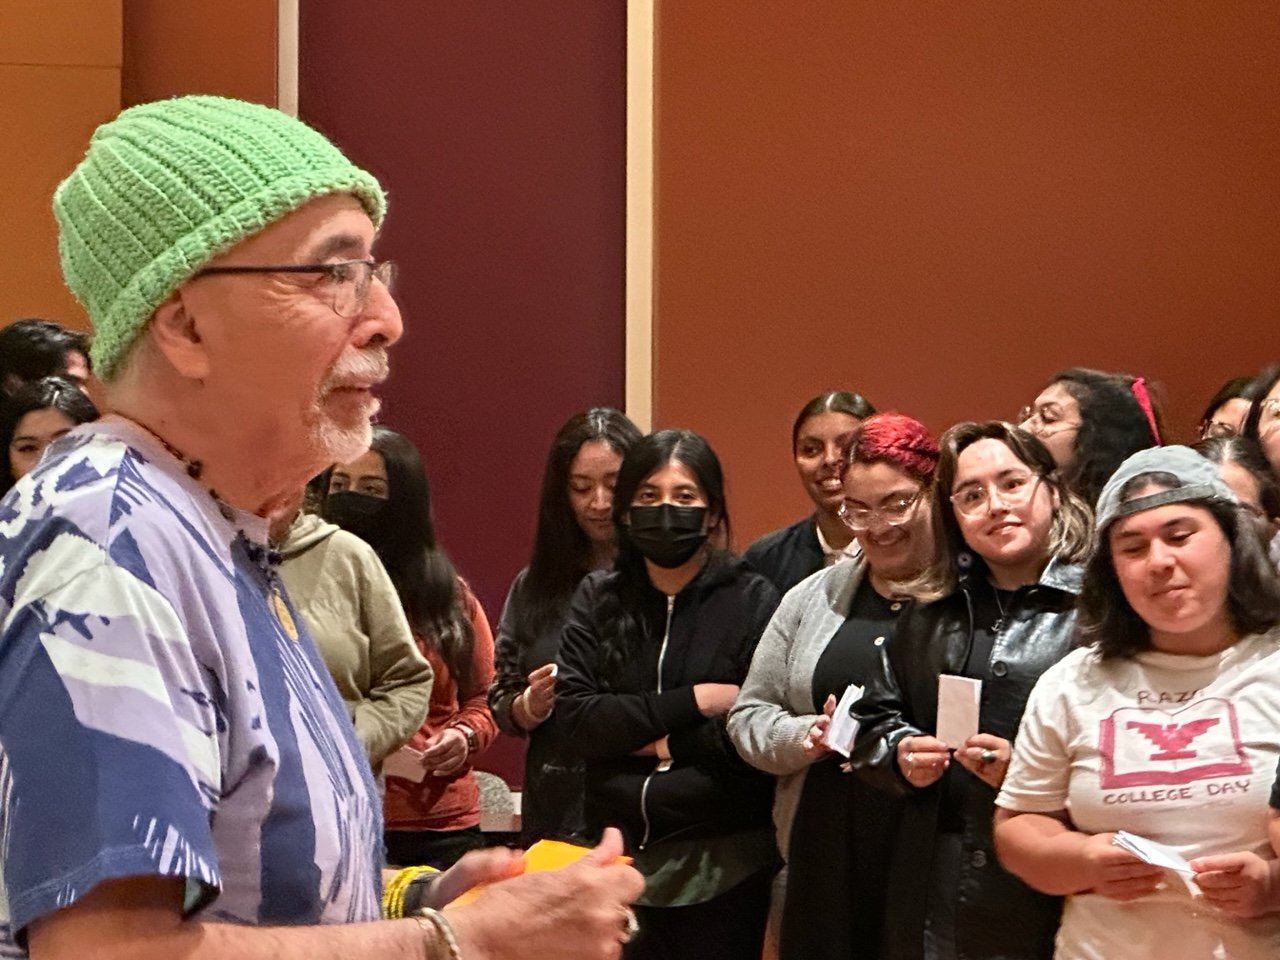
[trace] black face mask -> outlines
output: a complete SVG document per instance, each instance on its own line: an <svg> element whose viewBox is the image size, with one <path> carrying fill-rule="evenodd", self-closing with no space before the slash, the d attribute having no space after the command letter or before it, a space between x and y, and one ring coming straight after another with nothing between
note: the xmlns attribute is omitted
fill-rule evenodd
<svg viewBox="0 0 1280 960"><path fill-rule="evenodd" d="M325 519L360 537L377 551L381 551L387 541L389 512L387 499L352 491L331 492L326 498L323 507L323 515Z"/></svg>
<svg viewBox="0 0 1280 960"><path fill-rule="evenodd" d="M629 525L626 529L630 541L646 559L665 569L676 568L687 562L707 541L708 535L704 528L708 511L706 507L682 507L671 504L662 504L657 506L631 507L629 511Z"/></svg>

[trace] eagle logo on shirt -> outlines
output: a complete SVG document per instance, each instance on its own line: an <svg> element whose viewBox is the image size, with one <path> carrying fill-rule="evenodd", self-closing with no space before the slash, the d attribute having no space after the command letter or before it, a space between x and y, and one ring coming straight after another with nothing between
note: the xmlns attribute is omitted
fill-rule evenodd
<svg viewBox="0 0 1280 960"><path fill-rule="evenodd" d="M1187 784L1195 781L1232 776L1248 776L1251 772L1240 738L1236 712L1231 702L1220 698L1207 698L1173 711L1152 707L1123 707L1100 720L1099 749L1101 756L1100 785L1103 790L1138 786Z"/></svg>

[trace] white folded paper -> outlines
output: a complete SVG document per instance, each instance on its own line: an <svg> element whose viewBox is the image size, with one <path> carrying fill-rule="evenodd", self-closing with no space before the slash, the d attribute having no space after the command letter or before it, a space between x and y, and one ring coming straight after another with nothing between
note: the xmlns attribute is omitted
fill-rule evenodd
<svg viewBox="0 0 1280 960"><path fill-rule="evenodd" d="M1168 869L1190 876L1194 873L1188 862L1173 848L1150 839L1124 831L1118 831L1113 838L1113 844L1125 850L1144 862L1157 867Z"/></svg>
<svg viewBox="0 0 1280 960"><path fill-rule="evenodd" d="M382 770L385 775L399 777L419 784L425 777L427 772L423 762L423 753L407 746L403 746L387 757L383 764Z"/></svg>
<svg viewBox="0 0 1280 960"><path fill-rule="evenodd" d="M954 750L961 746L979 731L979 713L982 685L980 680L945 674L939 677L936 736Z"/></svg>
<svg viewBox="0 0 1280 960"><path fill-rule="evenodd" d="M846 687L836 707L824 737L824 745L845 757L849 757L859 728L858 722L851 714L851 707L863 696L864 687L852 683Z"/></svg>

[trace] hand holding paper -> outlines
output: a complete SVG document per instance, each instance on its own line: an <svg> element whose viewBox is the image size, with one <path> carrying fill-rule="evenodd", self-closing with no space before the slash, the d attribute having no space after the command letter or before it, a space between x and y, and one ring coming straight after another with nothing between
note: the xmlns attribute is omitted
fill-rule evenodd
<svg viewBox="0 0 1280 960"><path fill-rule="evenodd" d="M979 713L982 685L980 680L946 674L939 676L936 737L953 749L958 749L979 732Z"/></svg>
<svg viewBox="0 0 1280 960"><path fill-rule="evenodd" d="M852 706L863 697L864 687L856 684L850 684L846 688L834 710L823 741L828 748L849 758L859 727L858 721L852 716Z"/></svg>

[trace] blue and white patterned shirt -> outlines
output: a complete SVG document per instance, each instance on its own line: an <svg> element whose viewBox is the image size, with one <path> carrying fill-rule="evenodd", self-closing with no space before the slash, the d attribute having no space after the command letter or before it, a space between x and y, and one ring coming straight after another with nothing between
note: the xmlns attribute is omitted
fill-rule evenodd
<svg viewBox="0 0 1280 960"><path fill-rule="evenodd" d="M111 418L69 433L0 504L0 956L26 956L12 935L111 878L145 876L184 878L188 910L210 920L244 924L304 924L366 921L379 917L382 820L376 787L342 702L296 612L297 638L293 640L271 609L266 520L221 507L150 434L126 420Z"/></svg>

